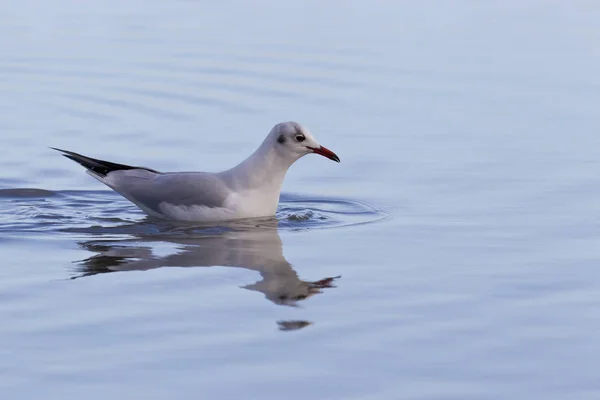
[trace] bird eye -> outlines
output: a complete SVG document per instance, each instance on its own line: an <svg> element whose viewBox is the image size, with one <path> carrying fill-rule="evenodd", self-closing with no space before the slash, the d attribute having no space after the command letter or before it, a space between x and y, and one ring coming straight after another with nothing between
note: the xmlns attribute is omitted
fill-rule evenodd
<svg viewBox="0 0 600 400"><path fill-rule="evenodd" d="M303 142L305 140L305 136L301 134L295 136L295 140L299 142Z"/></svg>

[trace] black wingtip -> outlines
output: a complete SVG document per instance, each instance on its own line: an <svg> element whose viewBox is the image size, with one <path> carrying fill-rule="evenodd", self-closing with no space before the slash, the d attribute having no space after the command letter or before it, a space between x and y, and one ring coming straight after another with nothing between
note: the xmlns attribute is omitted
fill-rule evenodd
<svg viewBox="0 0 600 400"><path fill-rule="evenodd" d="M89 167L81 163L81 159L89 159L89 158L80 154L74 152L53 147L48 147L51 149L61 152L63 156L77 162L87 168ZM95 159L90 159L93 160Z"/></svg>
<svg viewBox="0 0 600 400"><path fill-rule="evenodd" d="M161 172L149 168L143 167L132 166L124 164L120 164L88 157L74 152L53 147L48 148L61 152L63 156L76 162L91 171L102 176L106 176L109 172L120 170L141 169L158 174Z"/></svg>
<svg viewBox="0 0 600 400"><path fill-rule="evenodd" d="M68 153L68 151L61 149L49 146L49 148L63 153Z"/></svg>

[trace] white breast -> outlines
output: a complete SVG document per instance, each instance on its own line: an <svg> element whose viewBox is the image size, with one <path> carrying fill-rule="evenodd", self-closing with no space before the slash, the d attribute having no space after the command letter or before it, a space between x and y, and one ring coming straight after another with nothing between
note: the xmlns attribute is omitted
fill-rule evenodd
<svg viewBox="0 0 600 400"><path fill-rule="evenodd" d="M279 191L275 192L256 189L252 189L234 193L227 199L227 207L234 211L238 218L249 218L271 216L275 215L278 206L279 198Z"/></svg>

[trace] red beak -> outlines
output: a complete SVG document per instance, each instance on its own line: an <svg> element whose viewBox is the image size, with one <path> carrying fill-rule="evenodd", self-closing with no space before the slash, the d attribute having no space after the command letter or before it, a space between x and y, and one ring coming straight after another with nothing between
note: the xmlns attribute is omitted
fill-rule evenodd
<svg viewBox="0 0 600 400"><path fill-rule="evenodd" d="M322 146L320 146L317 148L306 146L310 149L315 153L323 156L339 163L340 159L335 153L328 149Z"/></svg>

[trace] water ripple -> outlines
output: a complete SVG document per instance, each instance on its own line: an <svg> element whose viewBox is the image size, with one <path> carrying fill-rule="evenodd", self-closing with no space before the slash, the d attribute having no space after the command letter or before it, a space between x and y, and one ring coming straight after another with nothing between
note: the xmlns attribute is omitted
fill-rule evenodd
<svg viewBox="0 0 600 400"><path fill-rule="evenodd" d="M213 97L205 97L196 95L181 93L176 93L162 90L150 89L120 88L120 92L165 99L172 100L189 104L197 104L221 108L231 112L244 113L256 113L260 111L258 109L231 102L220 100Z"/></svg>
<svg viewBox="0 0 600 400"><path fill-rule="evenodd" d="M221 57L200 54L202 61L201 65L181 63L182 59L157 62L141 61L130 63L103 59L83 58L56 59L52 57L33 59L14 58L0 61L0 72L17 78L35 81L37 86L44 88L45 94L52 97L58 96L62 100L50 99L46 101L49 106L64 114L79 118L101 121L112 120L112 113L88 109L100 106L129 110L147 115L160 116L171 119L190 119L191 115L181 112L176 103L163 107L147 104L147 99L151 98L192 105L201 105L236 113L258 113L265 110L256 108L253 101L257 96L268 98L276 97L299 100L306 104L319 104L334 107L347 106L343 96L333 96L327 92L311 90L307 88L328 88L347 91L370 85L359 75L360 71L349 71L344 69L342 64L312 63L308 62L298 63L283 58L279 64L253 56L232 55ZM194 88L204 94L188 94L189 88ZM123 95L144 96L139 98L122 99ZM274 65L286 66L290 68L273 68ZM340 75L342 71L351 72Z"/></svg>
<svg viewBox="0 0 600 400"><path fill-rule="evenodd" d="M0 189L0 221L0 232L8 236L39 232L66 232L88 234L147 234L171 232L190 234L199 228L204 235L207 229L219 229L225 227L239 229L254 228L272 219L251 219L215 226L191 224L157 220L147 217L130 202L110 191L53 191L31 188L21 189ZM388 218L388 214L370 205L352 200L308 197L295 194L283 194L276 216L280 230L301 230L344 227L376 222Z"/></svg>
<svg viewBox="0 0 600 400"><path fill-rule="evenodd" d="M126 109L146 115L153 116L159 115L165 118L168 118L173 120L190 119L189 115L169 110L161 109L162 108L148 106L138 102L129 101L120 99L96 96L85 94L63 93L60 96L67 98L104 106L110 106L110 107Z"/></svg>

